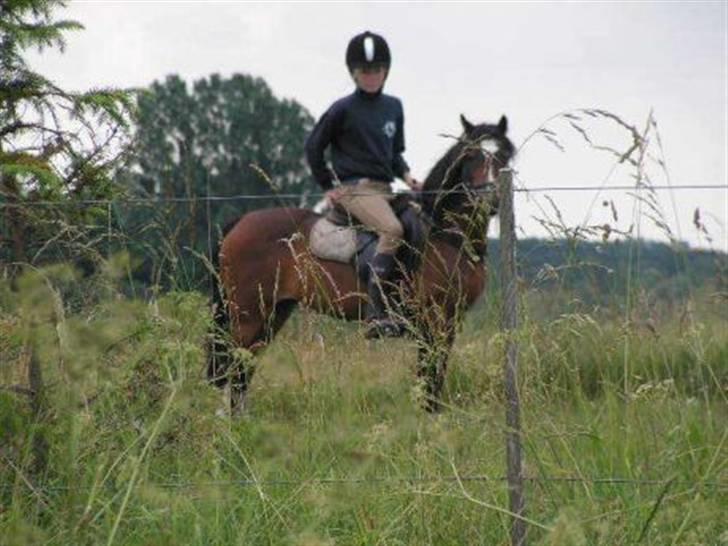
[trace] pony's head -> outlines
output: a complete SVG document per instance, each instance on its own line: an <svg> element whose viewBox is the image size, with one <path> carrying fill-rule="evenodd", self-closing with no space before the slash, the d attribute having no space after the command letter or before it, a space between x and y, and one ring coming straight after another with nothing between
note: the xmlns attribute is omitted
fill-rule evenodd
<svg viewBox="0 0 728 546"><path fill-rule="evenodd" d="M458 140L436 164L424 182L423 209L438 223L446 212L462 213L483 206L487 206L489 215L497 213L497 189L495 185L499 171L508 165L515 152L515 148L507 136L508 122L506 117L502 116L497 124L482 123L474 125L461 114L460 118L463 129L463 133Z"/></svg>

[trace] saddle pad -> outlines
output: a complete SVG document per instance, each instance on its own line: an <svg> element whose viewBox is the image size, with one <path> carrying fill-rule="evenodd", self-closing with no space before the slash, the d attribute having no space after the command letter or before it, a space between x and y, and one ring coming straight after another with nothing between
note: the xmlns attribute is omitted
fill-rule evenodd
<svg viewBox="0 0 728 546"><path fill-rule="evenodd" d="M346 263L350 262L356 251L357 245L356 232L353 228L336 225L324 217L317 221L312 228L309 237L309 246L313 254L319 258Z"/></svg>

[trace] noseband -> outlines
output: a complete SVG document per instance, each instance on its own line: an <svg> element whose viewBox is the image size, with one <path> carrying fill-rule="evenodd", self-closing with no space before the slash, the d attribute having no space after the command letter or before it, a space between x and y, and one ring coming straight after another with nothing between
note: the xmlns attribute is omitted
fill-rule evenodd
<svg viewBox="0 0 728 546"><path fill-rule="evenodd" d="M474 180L462 180L458 186L462 187L465 194L471 200L487 200L491 201L498 198L497 175L493 172L499 162L497 155L501 150L496 145L494 149L489 146L483 147L482 144L478 146L478 152L483 154L483 159L484 165L482 166L484 182L475 185ZM493 144L491 141L486 144Z"/></svg>
<svg viewBox="0 0 728 546"><path fill-rule="evenodd" d="M498 197L498 192L497 183L490 181L483 184L476 186L464 182L461 184L463 187L466 195L474 199L482 199L494 196Z"/></svg>

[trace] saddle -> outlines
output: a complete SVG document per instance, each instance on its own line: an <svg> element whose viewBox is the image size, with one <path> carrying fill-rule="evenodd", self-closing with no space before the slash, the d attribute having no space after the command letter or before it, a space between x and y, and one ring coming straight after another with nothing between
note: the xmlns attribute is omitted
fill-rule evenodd
<svg viewBox="0 0 728 546"><path fill-rule="evenodd" d="M378 235L365 228L358 219L352 216L343 208L335 206L327 212L325 216L316 221L311 230L309 238L309 245L312 253L322 259L352 264L356 268L361 281L367 284L370 270L369 265L374 255ZM417 270L424 245L425 237L424 227L419 212L419 206L416 202L415 197L409 194L398 194L389 204L404 227L404 242L400 245L396 257L400 274L411 273Z"/></svg>

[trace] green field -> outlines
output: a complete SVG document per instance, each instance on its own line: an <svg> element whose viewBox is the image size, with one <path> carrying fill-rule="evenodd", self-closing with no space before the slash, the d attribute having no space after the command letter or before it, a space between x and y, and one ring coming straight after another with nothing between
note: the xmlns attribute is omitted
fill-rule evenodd
<svg viewBox="0 0 728 546"><path fill-rule="evenodd" d="M234 420L216 415L222 395L204 382L204 339L210 321L204 296L178 291L161 296L152 304L120 296L110 281L98 280L81 293L74 275L60 268L21 279L14 292L4 285L0 292L0 462L0 544L240 545L259 544L509 544L502 390L502 338L497 331L497 302L481 302L469 315L455 346L446 385L444 413L429 416L418 408L414 372L416 349L411 341L367 342L359 327L298 311L259 363L244 417ZM686 305L589 309L570 300L557 307L548 291L527 293L521 309L521 388L529 543L546 545L728 544L728 337L725 301L705 289ZM26 387L31 356L43 371L44 397L36 399L8 386ZM564 314L545 316L542 309L559 307Z"/></svg>

